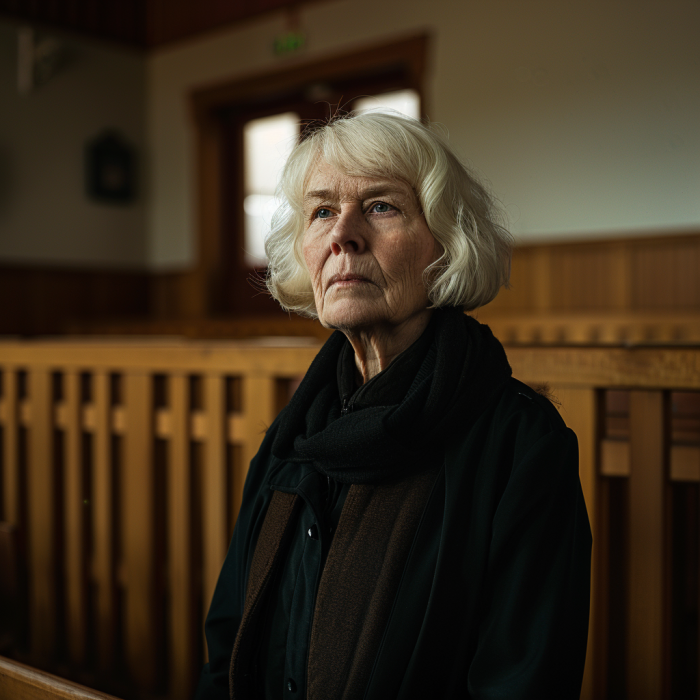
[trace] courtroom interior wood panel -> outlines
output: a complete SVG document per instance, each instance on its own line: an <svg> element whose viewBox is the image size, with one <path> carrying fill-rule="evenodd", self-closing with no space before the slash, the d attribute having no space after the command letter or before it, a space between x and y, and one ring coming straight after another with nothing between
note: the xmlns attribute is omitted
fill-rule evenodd
<svg viewBox="0 0 700 700"><path fill-rule="evenodd" d="M510 289L501 291L498 297L482 311L490 316L566 312L652 312L661 311L700 312L700 232L690 232L683 235L654 235L624 238L612 237L588 241L543 243L517 246L514 250Z"/></svg>
<svg viewBox="0 0 700 700"><path fill-rule="evenodd" d="M54 268L46 266L12 265L5 263L0 266L0 334L33 335L58 334L67 332L72 321L78 319L87 324L101 319L113 317L147 318L150 312L151 279L146 272L97 269L82 269Z"/></svg>
<svg viewBox="0 0 700 700"><path fill-rule="evenodd" d="M665 235L568 243L556 242L519 246L514 251L510 289L502 290L495 301L475 313L478 319L491 325L496 335L508 344L551 344L700 343L700 232L683 235ZM0 266L0 293L5 302L0 308L0 334L36 335L69 333L115 335L178 335L193 338L242 338L260 336L305 336L323 339L329 335L317 322L283 313L261 316L253 311L242 313L213 312L195 300L205 298L212 283L201 270L154 273L135 271L64 269L7 265ZM251 285L242 285L252 296L262 293ZM222 273L215 265L215 275Z"/></svg>

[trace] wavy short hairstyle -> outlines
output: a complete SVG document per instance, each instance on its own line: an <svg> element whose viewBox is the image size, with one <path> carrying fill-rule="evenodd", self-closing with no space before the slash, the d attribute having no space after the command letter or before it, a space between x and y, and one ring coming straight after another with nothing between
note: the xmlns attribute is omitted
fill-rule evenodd
<svg viewBox="0 0 700 700"><path fill-rule="evenodd" d="M475 309L493 300L502 286L509 282L512 236L499 222L500 214L491 196L431 126L396 113L375 112L343 116L307 130L291 154L283 170L278 188L278 195L283 202L274 215L265 247L269 262L266 283L270 292L283 308L313 318L317 317L310 277L302 253L304 226L303 199L314 162L321 159L348 175L396 179L408 183L416 194L428 227L444 251L441 257L425 270L424 277L429 298L434 307L460 307L466 311Z"/></svg>

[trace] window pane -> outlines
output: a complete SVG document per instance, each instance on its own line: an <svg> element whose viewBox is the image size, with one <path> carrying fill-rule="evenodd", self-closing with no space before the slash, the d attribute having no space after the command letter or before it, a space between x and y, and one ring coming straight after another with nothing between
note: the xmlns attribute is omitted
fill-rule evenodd
<svg viewBox="0 0 700 700"><path fill-rule="evenodd" d="M407 116L420 119L420 99L418 94L415 90L407 89L380 94L373 96L359 98L355 100L353 108L358 112L394 110L399 112Z"/></svg>
<svg viewBox="0 0 700 700"><path fill-rule="evenodd" d="M297 141L299 117L296 113L290 112L249 121L244 127L244 174L245 197L244 203L245 219L245 260L250 267L261 267L267 264L264 249L264 238L269 231L271 219L278 203L274 195L277 181L283 166Z"/></svg>

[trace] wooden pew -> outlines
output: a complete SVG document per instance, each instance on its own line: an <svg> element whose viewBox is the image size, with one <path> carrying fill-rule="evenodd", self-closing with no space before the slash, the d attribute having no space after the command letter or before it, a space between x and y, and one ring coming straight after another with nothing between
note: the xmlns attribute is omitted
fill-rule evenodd
<svg viewBox="0 0 700 700"><path fill-rule="evenodd" d="M0 700L119 700L113 696L85 687L4 657L0 657Z"/></svg>

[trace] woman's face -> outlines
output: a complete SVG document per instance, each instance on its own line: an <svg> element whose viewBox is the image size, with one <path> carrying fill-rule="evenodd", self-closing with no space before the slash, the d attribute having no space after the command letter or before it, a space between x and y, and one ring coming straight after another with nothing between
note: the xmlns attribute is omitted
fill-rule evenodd
<svg viewBox="0 0 700 700"><path fill-rule="evenodd" d="M389 330L424 312L429 302L423 279L424 269L439 257L441 251L427 226L412 188L400 180L348 176L320 159L313 169L305 192L303 254L312 281L315 303L320 321L326 327L350 331L373 330Z"/></svg>

